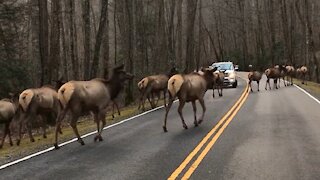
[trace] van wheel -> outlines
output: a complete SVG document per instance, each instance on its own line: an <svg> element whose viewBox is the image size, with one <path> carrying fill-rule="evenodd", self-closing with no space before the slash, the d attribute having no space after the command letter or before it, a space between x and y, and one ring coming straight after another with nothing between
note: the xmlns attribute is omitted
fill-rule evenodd
<svg viewBox="0 0 320 180"><path fill-rule="evenodd" d="M232 84L232 88L236 88L238 83L237 82L236 80L235 83Z"/></svg>

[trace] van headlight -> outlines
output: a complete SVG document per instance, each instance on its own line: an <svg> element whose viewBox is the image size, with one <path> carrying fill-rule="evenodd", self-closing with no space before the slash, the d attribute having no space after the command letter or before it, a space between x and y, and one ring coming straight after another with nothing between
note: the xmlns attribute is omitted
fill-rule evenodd
<svg viewBox="0 0 320 180"><path fill-rule="evenodd" d="M234 72L233 73L229 73L229 78L231 79L235 79L236 75Z"/></svg>

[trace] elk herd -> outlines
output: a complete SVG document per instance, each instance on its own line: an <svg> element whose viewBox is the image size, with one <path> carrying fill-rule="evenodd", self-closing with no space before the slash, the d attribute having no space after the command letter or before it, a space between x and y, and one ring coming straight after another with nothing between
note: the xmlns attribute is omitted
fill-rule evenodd
<svg viewBox="0 0 320 180"><path fill-rule="evenodd" d="M6 136L8 136L10 145L13 145L10 125L13 121L17 124L14 129L17 131L16 140L16 144L19 145L22 137L22 129L26 129L31 142L35 142L32 132L32 126L34 121L39 121L45 139L47 123L55 124L55 134L54 147L58 150L58 136L62 133L61 124L67 113L70 118L69 122L80 144L85 145L77 129L77 122L80 116L91 114L97 127L97 133L93 141L104 141L101 134L106 122L107 107L111 104L113 108L112 117L114 113L114 107L120 112L117 104L115 100L124 88L126 81L132 80L134 76L124 70L124 64L113 68L111 78L97 78L86 81L71 81L67 82L57 81L55 87L49 85L38 88L33 88L27 89L19 94L10 94L10 98L0 100L0 122L4 127L3 136L1 141L0 148L2 147ZM161 74L148 76L139 81L137 85L140 95L138 109L145 110L145 102L147 99L153 109L156 107L160 99L162 93L164 99L164 103L166 110L163 125L163 131L167 133L167 116L174 101L177 97L179 101L178 113L182 122L183 128L188 129L183 116L182 109L187 102L191 102L194 114L194 125L197 126L203 121L206 108L204 98L205 93L209 89L213 89L213 97L215 97L214 90L217 89L219 96L222 96L224 77L224 73L217 71L217 67L213 68L201 68L201 70L188 73L179 74L175 67L165 74ZM296 69L292 66L281 66L270 67L264 72L267 77L266 89L271 89L270 83L270 79L274 79L274 88L278 88L280 83L279 79L287 77L288 86L292 83L292 77L296 76L301 77L304 82L307 71L307 67L303 66ZM259 71L251 71L248 76L250 87L252 81L257 81L259 90L259 83L263 73ZM202 110L201 118L197 119L196 114L197 108L195 102L199 100ZM284 81L285 87L287 83Z"/></svg>
<svg viewBox="0 0 320 180"><path fill-rule="evenodd" d="M266 69L264 72L267 78L265 86L265 90L268 90L268 86L270 91L271 90L270 79L273 79L273 89L277 89L280 88L281 81L281 79L284 86L288 86L293 85L293 78L295 77L301 79L303 84L305 83L305 79L308 72L308 68L305 66L301 66L297 68L293 66L289 65L274 65L276 66ZM258 86L257 87L257 91L259 91L259 85L262 78L263 72L256 70L252 70L252 68L250 68L250 72L248 74L249 85L252 92L252 87L251 85L252 81L256 81Z"/></svg>

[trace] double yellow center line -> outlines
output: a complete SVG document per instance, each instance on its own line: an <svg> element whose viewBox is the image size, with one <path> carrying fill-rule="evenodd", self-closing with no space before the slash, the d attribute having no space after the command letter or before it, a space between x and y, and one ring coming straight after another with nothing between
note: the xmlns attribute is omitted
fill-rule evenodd
<svg viewBox="0 0 320 180"><path fill-rule="evenodd" d="M189 179L190 177L210 150L228 125L240 109L244 103L248 96L249 88L248 84L240 97L237 101L232 107L222 118L214 127L200 142L196 147L186 158L180 165L171 175L171 176L167 179L172 180L176 179L191 161L198 153L202 148L205 144L206 145L193 163L185 173L182 178L183 179Z"/></svg>

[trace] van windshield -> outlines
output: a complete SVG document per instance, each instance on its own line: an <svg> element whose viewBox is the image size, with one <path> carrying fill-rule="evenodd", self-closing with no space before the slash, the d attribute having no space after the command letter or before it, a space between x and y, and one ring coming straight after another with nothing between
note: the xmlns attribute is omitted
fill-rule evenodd
<svg viewBox="0 0 320 180"><path fill-rule="evenodd" d="M229 64L224 64L220 63L222 64L213 64L213 67L217 67L219 71L220 70L233 70L233 65L228 63Z"/></svg>

